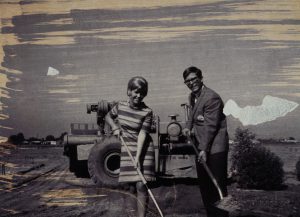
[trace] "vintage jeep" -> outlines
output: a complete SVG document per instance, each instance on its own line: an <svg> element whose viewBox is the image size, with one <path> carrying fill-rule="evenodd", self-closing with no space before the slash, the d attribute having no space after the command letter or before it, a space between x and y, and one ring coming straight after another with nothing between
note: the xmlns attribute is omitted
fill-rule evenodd
<svg viewBox="0 0 300 217"><path fill-rule="evenodd" d="M69 167L70 171L75 173L76 177L81 177L90 176L96 185L103 186L118 187L118 176L120 164L120 152L121 146L120 142L116 137L111 135L111 130L106 124L104 118L109 111L116 103L103 100L95 104L87 104L87 113L95 112L97 116L97 126L90 124L71 124L71 133L64 136L64 155L68 156L70 164ZM188 142L187 138L181 133L189 112L189 105L181 104L185 111L185 122L177 121L177 115L168 115L172 119L167 123L160 122L159 116L154 115L151 137L153 141L155 149L155 167L156 173L159 178L169 179L180 178L188 178L192 179L196 178L195 157L194 149Z"/></svg>

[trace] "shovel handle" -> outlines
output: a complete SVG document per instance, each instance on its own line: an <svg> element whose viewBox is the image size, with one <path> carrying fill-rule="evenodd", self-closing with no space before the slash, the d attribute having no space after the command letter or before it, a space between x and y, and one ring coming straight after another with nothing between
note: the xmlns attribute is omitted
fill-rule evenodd
<svg viewBox="0 0 300 217"><path fill-rule="evenodd" d="M211 171L207 165L205 161L201 161L200 163L202 164L208 175L215 186L218 192L220 199L221 201L224 197L224 196L220 187L217 181ZM188 143L190 143L192 146L198 158L199 153L198 149L195 146L190 137Z"/></svg>
<svg viewBox="0 0 300 217"><path fill-rule="evenodd" d="M204 168L208 174L216 188L218 192L220 199L221 201L224 197L223 194L219 185L217 181L209 168L206 163L207 162L202 161L204 162L201 162Z"/></svg>

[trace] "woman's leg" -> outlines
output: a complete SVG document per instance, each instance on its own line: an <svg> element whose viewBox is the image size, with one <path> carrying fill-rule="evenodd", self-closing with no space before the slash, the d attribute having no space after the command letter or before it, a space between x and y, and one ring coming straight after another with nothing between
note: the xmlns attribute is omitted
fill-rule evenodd
<svg viewBox="0 0 300 217"><path fill-rule="evenodd" d="M136 204L137 206L136 189L136 183L129 183L125 185L124 186L123 188L126 192L126 194L124 194L124 199L123 208L125 212L126 212L128 216L135 216L136 211L137 209Z"/></svg>
<svg viewBox="0 0 300 217"><path fill-rule="evenodd" d="M144 217L146 214L146 210L148 203L148 201L149 199L147 190L145 186L142 182L138 182L136 183L137 195L137 216L140 217Z"/></svg>

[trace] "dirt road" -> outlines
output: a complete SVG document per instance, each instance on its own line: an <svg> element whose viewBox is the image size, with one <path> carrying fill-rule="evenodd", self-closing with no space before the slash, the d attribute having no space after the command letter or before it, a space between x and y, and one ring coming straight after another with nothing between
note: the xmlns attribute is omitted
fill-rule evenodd
<svg viewBox="0 0 300 217"><path fill-rule="evenodd" d="M53 169L34 179L24 183L17 187L8 189L1 189L0 194L0 216L60 216L87 216L91 217L96 216L106 216L110 217L121 216L133 216L132 213L128 213L124 212L124 205L127 200L135 200L132 195L129 195L126 191L122 190L103 188L96 188L88 178L76 178L73 174L68 171L67 159L61 155L53 154L48 154L44 163L51 162ZM176 184L169 183L169 185L157 187L152 190L166 217L167 216L185 216L198 217L205 216L203 207L199 206L201 199L199 191L196 186L180 184ZM150 208L147 217L159 216L154 205L150 200ZM44 154L54 152L42 150Z"/></svg>

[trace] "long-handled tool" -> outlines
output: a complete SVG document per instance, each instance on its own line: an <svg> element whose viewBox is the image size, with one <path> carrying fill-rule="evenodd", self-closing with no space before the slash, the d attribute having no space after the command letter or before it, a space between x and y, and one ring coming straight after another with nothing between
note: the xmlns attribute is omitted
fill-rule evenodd
<svg viewBox="0 0 300 217"><path fill-rule="evenodd" d="M217 208L222 209L229 212L233 213L240 209L238 205L239 204L233 203L234 201L232 197L233 196L227 195L225 198L220 187L217 181L209 168L206 163L207 162L201 161L202 164L207 173L215 186L218 192L220 199L219 201L215 202L215 204L214 204ZM188 143L191 144L197 156L199 156L199 152L195 145L194 144L191 138L189 136L188 141Z"/></svg>
<svg viewBox="0 0 300 217"><path fill-rule="evenodd" d="M223 200L224 196L220 187L217 181L211 171L207 165L205 161L201 161L200 164L201 162L203 166L209 176L216 188L218 192L220 199L221 200ZM197 156L199 156L199 152L197 148L195 146L190 137L188 143L190 143L192 146Z"/></svg>
<svg viewBox="0 0 300 217"><path fill-rule="evenodd" d="M141 179L143 183L147 189L148 192L158 211L161 217L163 217L163 214L159 206L158 205L157 201L155 200L154 196L151 191L149 187L147 186L147 182L144 176L139 168L135 166L139 176L140 176ZM129 155L133 164L135 165L135 160L130 151L127 145L122 136L120 136L121 141Z"/></svg>

